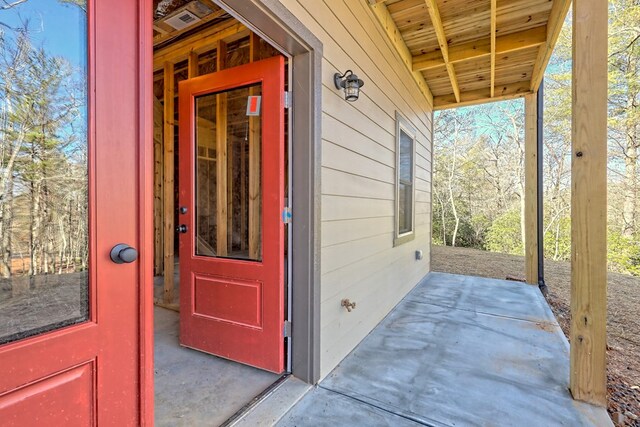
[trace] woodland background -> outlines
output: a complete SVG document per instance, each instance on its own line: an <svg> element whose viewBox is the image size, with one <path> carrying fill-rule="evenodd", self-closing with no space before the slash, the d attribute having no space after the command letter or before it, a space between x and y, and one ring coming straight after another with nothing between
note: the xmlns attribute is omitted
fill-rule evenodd
<svg viewBox="0 0 640 427"><path fill-rule="evenodd" d="M511 101L438 112L435 116L433 208L433 240L435 244L475 248L523 256L524 176L524 101L520 99ZM608 187L608 258L610 270L640 276L640 201L639 197L640 113L640 0L611 0L609 7ZM545 76L544 87L544 235L545 257L555 260L570 260L570 215L571 141L571 15L570 11Z"/></svg>
<svg viewBox="0 0 640 427"><path fill-rule="evenodd" d="M84 0L59 0L55 3L41 3L31 0L1 1L0 2L0 278L15 276L86 271L88 252L88 204L86 55L80 53L60 54L66 48L52 41L52 24L64 14L77 22L79 37L86 36L86 4ZM56 6L66 8L56 16L49 15L42 9L46 6L57 12Z"/></svg>

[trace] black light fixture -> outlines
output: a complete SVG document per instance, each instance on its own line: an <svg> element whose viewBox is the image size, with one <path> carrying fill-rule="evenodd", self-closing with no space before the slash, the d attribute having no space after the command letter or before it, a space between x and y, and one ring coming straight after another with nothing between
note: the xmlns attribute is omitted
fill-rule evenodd
<svg viewBox="0 0 640 427"><path fill-rule="evenodd" d="M360 89L364 84L363 80L359 79L357 75L353 74L352 70L347 70L344 74L336 73L334 75L334 82L337 89L344 89L345 95L345 99L350 102L356 101L359 97Z"/></svg>

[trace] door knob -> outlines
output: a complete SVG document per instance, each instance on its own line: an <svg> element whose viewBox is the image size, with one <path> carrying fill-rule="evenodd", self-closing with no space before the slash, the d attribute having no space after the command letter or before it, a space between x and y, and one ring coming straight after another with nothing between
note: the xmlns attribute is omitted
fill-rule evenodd
<svg viewBox="0 0 640 427"><path fill-rule="evenodd" d="M186 225L182 224L175 228L178 233L187 233L188 228L187 227Z"/></svg>
<svg viewBox="0 0 640 427"><path fill-rule="evenodd" d="M113 262L117 264L127 263L131 263L135 261L138 257L138 251L134 248L126 244L120 243L113 247L110 253L110 257Z"/></svg>

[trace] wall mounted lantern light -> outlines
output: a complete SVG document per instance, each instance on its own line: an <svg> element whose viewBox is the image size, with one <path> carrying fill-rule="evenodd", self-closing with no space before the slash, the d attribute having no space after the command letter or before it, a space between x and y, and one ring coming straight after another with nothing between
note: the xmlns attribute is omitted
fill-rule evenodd
<svg viewBox="0 0 640 427"><path fill-rule="evenodd" d="M352 102L357 100L359 96L360 89L364 84L363 80L359 79L357 75L353 74L352 70L347 70L344 74L336 73L334 75L334 82L337 89L344 89L345 97L346 101Z"/></svg>

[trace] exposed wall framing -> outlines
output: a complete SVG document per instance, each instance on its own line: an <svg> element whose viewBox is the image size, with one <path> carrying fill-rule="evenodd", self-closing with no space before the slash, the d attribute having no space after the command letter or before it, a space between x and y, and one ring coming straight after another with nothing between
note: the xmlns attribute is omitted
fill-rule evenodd
<svg viewBox="0 0 640 427"><path fill-rule="evenodd" d="M176 242L175 233L177 214L177 155L178 133L177 88L179 81L273 56L279 53L275 49L236 20L226 15L226 19L220 20L224 15L217 10L212 18L204 21L205 27L196 32L180 32L181 38L167 43L167 38L156 34L154 54L154 151L155 159L154 184L155 232L154 241L155 245L154 268L156 276L163 276L163 296L156 298L156 304L177 309L174 276L174 266L176 254ZM216 181L221 184L217 186L215 198L219 204L217 211L217 223L224 226L217 227L215 252L225 255L231 238L234 219L231 207L233 178L227 165L234 153L227 153L226 126L219 126L233 118L227 118L226 94L218 94L216 98ZM260 149L254 141L260 130L258 121L250 121L248 154L241 150L239 156L248 155L251 174L242 173L240 179L248 179L248 192L241 192L240 198L248 199L249 230L241 230L241 234L248 231L250 256L259 258L260 206ZM241 228L244 222L238 221Z"/></svg>

